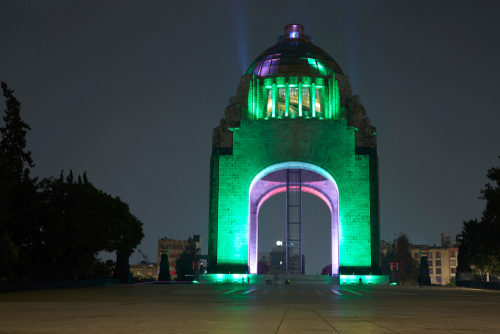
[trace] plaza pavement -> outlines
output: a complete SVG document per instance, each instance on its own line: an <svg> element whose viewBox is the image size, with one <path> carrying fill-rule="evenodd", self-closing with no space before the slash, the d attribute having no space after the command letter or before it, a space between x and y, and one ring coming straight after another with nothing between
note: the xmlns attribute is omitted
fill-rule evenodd
<svg viewBox="0 0 500 334"><path fill-rule="evenodd" d="M500 333L500 292L459 288L430 286L420 290L413 286L389 286L267 285L180 285L150 284L146 285L121 285L58 290L32 291L0 294L0 333L234 333L473 333Z"/></svg>

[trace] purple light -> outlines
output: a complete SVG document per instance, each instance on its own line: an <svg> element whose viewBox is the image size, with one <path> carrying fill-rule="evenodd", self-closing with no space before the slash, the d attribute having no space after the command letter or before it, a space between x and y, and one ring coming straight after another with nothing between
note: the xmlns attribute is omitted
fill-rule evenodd
<svg viewBox="0 0 500 334"><path fill-rule="evenodd" d="M290 34L290 38L297 38L299 37L299 33L297 32L291 32Z"/></svg>
<svg viewBox="0 0 500 334"><path fill-rule="evenodd" d="M305 172L302 184L302 191L313 194L318 197L326 203L331 213L331 250L333 274L338 274L339 262L339 198L338 188L334 180L327 172L320 168L310 164L298 162L288 162L271 166L265 169L254 178L249 190L249 241L248 254L250 273L257 274L258 240L258 214L263 203L273 196L286 191L285 169L301 168Z"/></svg>

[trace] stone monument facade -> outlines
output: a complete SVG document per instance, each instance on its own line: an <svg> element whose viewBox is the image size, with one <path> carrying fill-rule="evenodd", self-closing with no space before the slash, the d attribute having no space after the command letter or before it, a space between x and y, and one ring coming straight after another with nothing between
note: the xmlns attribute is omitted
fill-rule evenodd
<svg viewBox="0 0 500 334"><path fill-rule="evenodd" d="M331 224L332 274L378 274L380 265L379 252L379 210L378 165L376 131L357 95L353 95L348 79L333 58L314 44L311 37L305 34L303 25L290 24L285 27L284 34L276 39L276 43L261 54L240 79L235 98L231 97L225 111L225 117L213 131L210 172L209 239L209 272L214 273L257 273L258 212L262 203L273 195L291 190L286 180L287 170L301 171L301 191L312 193L325 201L331 211Z"/></svg>

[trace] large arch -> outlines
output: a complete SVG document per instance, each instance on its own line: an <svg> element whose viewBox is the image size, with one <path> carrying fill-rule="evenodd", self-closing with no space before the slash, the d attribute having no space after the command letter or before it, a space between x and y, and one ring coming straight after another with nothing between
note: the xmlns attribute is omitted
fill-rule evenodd
<svg viewBox="0 0 500 334"><path fill-rule="evenodd" d="M249 188L249 222L248 265L251 274L257 274L258 250L258 214L261 206L266 200L275 195L282 192L286 192L286 180L285 175L287 169L300 169L303 171L302 184L302 191L310 193L317 196L325 202L330 209L331 217L331 242L332 274L337 275L339 271L339 192L337 184L331 174L322 168L309 163L294 161L290 161L269 166L258 173L253 179Z"/></svg>

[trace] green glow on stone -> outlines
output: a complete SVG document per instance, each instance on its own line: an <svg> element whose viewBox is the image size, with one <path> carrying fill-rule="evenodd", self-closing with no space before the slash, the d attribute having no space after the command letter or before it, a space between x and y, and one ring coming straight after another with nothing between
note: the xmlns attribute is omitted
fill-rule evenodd
<svg viewBox="0 0 500 334"><path fill-rule="evenodd" d="M340 283L343 284L350 284L352 283L358 286L360 277L362 280L362 284L364 285L368 285L369 283L373 285L385 285L389 284L389 276L377 275L340 275Z"/></svg>
<svg viewBox="0 0 500 334"><path fill-rule="evenodd" d="M272 116L273 118L276 117L277 98L277 86L274 82L273 84L272 89Z"/></svg>
<svg viewBox="0 0 500 334"><path fill-rule="evenodd" d="M298 87L298 95L299 118L286 118L276 122L257 121L246 123L239 128L233 128L233 142L238 144L233 147L233 154L212 156L216 171L211 176L211 201L216 204L210 206L210 222L212 231L209 238L214 247L214 255L210 258L216 261L218 265L235 265L244 266L248 265L249 230L248 220L249 214L249 187L253 177L265 168L271 165L293 160L307 162L323 168L331 173L339 185L339 258L340 266L355 267L368 267L372 265L371 250L372 237L370 227L374 220L377 225L379 219L371 217L370 178L369 156L355 155L354 148L354 134L352 130L347 130L346 121L341 113L339 87L334 74L324 81L322 115L325 119L322 126L310 131L300 145L296 146L295 135L292 130L307 129L305 122L311 122L302 118L302 87L312 86L311 78L301 77L299 82L296 77L290 87ZM273 116L276 117L276 93L277 87L272 78L261 79L253 76L249 86L248 107L248 115L255 120L267 119L266 114L268 97L266 87L273 89Z"/></svg>
<svg viewBox="0 0 500 334"><path fill-rule="evenodd" d="M283 153L290 159L288 152L292 152L293 138L292 126L286 127L280 122L299 122L291 119L277 122L253 122L241 127L239 131L233 132L233 142L244 143L233 147L233 155L218 155L218 186L217 223L217 263L227 265L248 265L249 229L248 221L249 213L249 187L253 178L262 168L286 160L285 156L276 155L276 151L265 149L269 147L281 146L279 153ZM308 135L307 139L296 153L297 157L334 171L340 194L339 213L340 224L339 233L339 256L340 266L360 266L369 267L371 262L370 205L369 156L357 156L354 152L354 139L353 132L347 129L344 122L331 123L326 127L316 129ZM309 150L309 143L314 143L315 150ZM337 143L344 145L336 148ZM325 156L324 152L332 152ZM280 136L274 135L280 131ZM347 165L344 161L350 161Z"/></svg>
<svg viewBox="0 0 500 334"><path fill-rule="evenodd" d="M302 117L302 83L299 83L298 94L298 103L299 113L299 117Z"/></svg>
<svg viewBox="0 0 500 334"><path fill-rule="evenodd" d="M311 95L311 105L312 117L315 117L316 115L316 90L315 83L312 84Z"/></svg>

